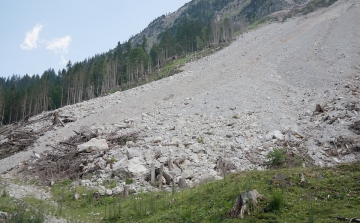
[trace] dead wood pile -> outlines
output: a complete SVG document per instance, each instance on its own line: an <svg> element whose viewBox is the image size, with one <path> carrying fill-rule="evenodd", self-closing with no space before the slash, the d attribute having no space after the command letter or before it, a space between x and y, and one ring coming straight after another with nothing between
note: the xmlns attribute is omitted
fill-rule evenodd
<svg viewBox="0 0 360 223"><path fill-rule="evenodd" d="M50 113L46 113L43 115L37 116L36 119L30 120L27 118L22 121L18 123L13 124L0 127L0 159L2 159L12 155L18 152L25 150L30 146L32 146L35 141L46 132L53 129L57 125L60 123L64 126L57 112L52 112ZM72 120L77 120L73 118Z"/></svg>
<svg viewBox="0 0 360 223"><path fill-rule="evenodd" d="M133 133L120 136L114 132L107 135L99 136L96 131L91 130L89 127L82 127L79 132L75 132L76 134L67 140L61 142L56 146L52 146L53 150L45 153L38 159L28 161L21 170L21 172L28 176L36 176L44 184L48 184L52 181L60 181L66 179L76 180L84 177L89 174L91 174L100 169L104 169L108 166L112 167L112 161L110 156L106 155L108 151L119 145L121 146L125 145L127 141L137 141L137 133ZM80 152L77 148L77 146L97 137L106 139L109 147L107 150L86 152L87 151Z"/></svg>

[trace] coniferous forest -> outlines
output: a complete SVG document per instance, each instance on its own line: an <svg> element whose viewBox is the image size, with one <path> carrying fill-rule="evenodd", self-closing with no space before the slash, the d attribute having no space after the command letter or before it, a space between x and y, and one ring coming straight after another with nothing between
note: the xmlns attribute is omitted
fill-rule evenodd
<svg viewBox="0 0 360 223"><path fill-rule="evenodd" d="M43 111L53 110L63 106L77 103L120 90L124 90L148 82L151 74L158 73L166 62L218 44L222 42L230 42L233 38L235 32L245 32L249 24L264 20L267 15L282 8L276 8L272 0L253 1L227 0L198 0L185 4L186 8L174 22L167 27L162 27L162 31L157 37L156 41L149 44L146 35L140 33L126 41L118 44L112 49L107 52L90 57L80 62L69 61L64 69L56 71L50 67L41 74L27 75L20 74L5 78L0 77L0 125L8 124L24 120ZM299 13L309 13L319 7L325 7L337 0L314 0L301 10L290 12L288 16ZM148 27L161 26L166 16L162 15L151 22ZM150 33L155 32L155 27Z"/></svg>
<svg viewBox="0 0 360 223"><path fill-rule="evenodd" d="M96 55L79 62L69 61L64 69L56 71L50 68L39 75L13 75L7 78L0 77L0 111L1 125L22 121L33 115L39 114L43 111L53 110L63 106L77 103L107 94L116 91L130 88L146 82L149 74L160 70L163 63L175 57L181 57L192 52L200 50L223 41L228 41L232 39L233 28L230 19L221 20L216 24L212 22L206 11L212 11L223 6L229 0L225 0L206 5L199 4L188 8L187 16L182 17L175 25L166 29L158 36L157 43L149 46L144 35L140 44L134 44L131 38L123 43L118 43L115 48L104 53ZM198 16L196 12L200 8L204 8L204 16ZM218 6L219 2L224 3Z"/></svg>

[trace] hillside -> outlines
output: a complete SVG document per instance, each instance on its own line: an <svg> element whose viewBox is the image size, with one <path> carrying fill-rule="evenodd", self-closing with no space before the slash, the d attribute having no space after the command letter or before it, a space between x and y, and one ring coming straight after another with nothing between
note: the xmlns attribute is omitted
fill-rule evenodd
<svg viewBox="0 0 360 223"><path fill-rule="evenodd" d="M153 44L160 41L159 35L168 28L172 30L175 33L181 23L184 19L197 20L201 20L208 24L212 22L221 22L226 18L230 18L235 32L243 32L247 29L247 25L253 22L260 20L274 12L285 10L289 10L303 6L309 0L295 0L297 1L279 0L253 1L245 0L222 0L218 1L200 0L194 0L189 2L174 12L168 13L159 17L154 20L142 31L131 38L131 41L134 46L141 43L144 36L148 39L148 49L150 50Z"/></svg>
<svg viewBox="0 0 360 223"><path fill-rule="evenodd" d="M267 155L276 148L284 148L289 158L287 165L292 167L335 166L341 163L358 162L360 157L359 127L360 69L359 64L360 28L358 24L360 13L359 3L355 0L340 0L331 6L306 15L288 19L284 22L274 22L243 34L228 46L211 55L186 64L181 68L182 72L129 90L67 106L56 110L61 120L65 117L77 118L74 122L53 125L54 112L44 112L38 116L30 117L27 125L7 127L6 132L17 134L24 132L36 132L45 126L51 129L40 136L32 146L9 157L0 160L0 171L4 180L23 176L35 176L40 183L61 182L67 178L89 188L113 195L119 194L129 182L133 193L157 190L147 179L152 162L158 168L165 163L164 171L170 174L177 189L180 179L184 179L189 188L206 181L223 179L223 171L231 172L268 169ZM77 146L94 137L106 139L107 149L86 148L86 153ZM115 181L113 190L105 190L105 183ZM171 191L173 187L164 181L164 190ZM11 142L12 138L2 137L1 144ZM60 175L69 170L73 172L67 177ZM33 155L33 151L40 154L40 159ZM94 170L89 172L83 173L85 169Z"/></svg>
<svg viewBox="0 0 360 223"><path fill-rule="evenodd" d="M29 117L64 106L78 103L106 95L115 91L129 89L175 73L178 67L169 65L173 59L184 62L191 59L185 58L198 52L213 51L222 45L226 45L233 41L235 36L254 28L261 24L273 21L284 21L288 18L309 13L319 8L333 4L336 0L287 1L281 0L247 1L219 0L214 1L206 0L189 2L174 13L170 13L159 17L153 21L139 34L122 43L118 42L116 46L106 52L88 57L81 61L68 61L66 67L56 72L52 67L40 74L34 75L13 75L7 78L0 77L0 109L1 117L0 124L4 125L26 121Z"/></svg>

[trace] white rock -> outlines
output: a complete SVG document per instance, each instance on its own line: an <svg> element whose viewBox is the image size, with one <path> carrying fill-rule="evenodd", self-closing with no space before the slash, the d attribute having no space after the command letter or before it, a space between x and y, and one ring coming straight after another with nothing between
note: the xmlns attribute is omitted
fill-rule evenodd
<svg viewBox="0 0 360 223"><path fill-rule="evenodd" d="M0 145L1 145L8 142L9 140L10 139L6 138L0 141Z"/></svg>
<svg viewBox="0 0 360 223"><path fill-rule="evenodd" d="M265 139L267 141L269 141L273 139L273 134L274 133L270 132L266 134Z"/></svg>
<svg viewBox="0 0 360 223"><path fill-rule="evenodd" d="M179 144L181 141L179 138L175 137L173 137L171 141L171 143L175 144Z"/></svg>
<svg viewBox="0 0 360 223"><path fill-rule="evenodd" d="M101 196L104 196L106 192L106 188L103 186L99 186L98 191Z"/></svg>
<svg viewBox="0 0 360 223"><path fill-rule="evenodd" d="M80 194L76 193L74 195L74 199L77 200L81 199L80 198Z"/></svg>
<svg viewBox="0 0 360 223"><path fill-rule="evenodd" d="M190 158L191 161L195 163L199 163L199 159L197 154L191 154L189 158Z"/></svg>
<svg viewBox="0 0 360 223"><path fill-rule="evenodd" d="M92 184L93 183L89 180L81 180L81 185L87 187L91 186Z"/></svg>
<svg viewBox="0 0 360 223"><path fill-rule="evenodd" d="M196 143L192 145L191 144L190 148L193 153L199 153L203 151L203 149L201 145L202 144Z"/></svg>
<svg viewBox="0 0 360 223"><path fill-rule="evenodd" d="M281 141L285 140L284 139L284 135L278 130L276 130L273 132L273 136L277 139Z"/></svg>
<svg viewBox="0 0 360 223"><path fill-rule="evenodd" d="M105 139L100 139L92 138L91 140L85 143L81 144L77 146L77 150L80 152L87 152L96 151L100 151L108 149L108 145Z"/></svg>
<svg viewBox="0 0 360 223"><path fill-rule="evenodd" d="M182 177L186 179L190 179L194 177L194 173L193 170L187 169L189 170L184 170L182 173Z"/></svg>
<svg viewBox="0 0 360 223"><path fill-rule="evenodd" d="M140 151L133 149L127 149L126 153L128 160L130 160L135 157L139 157L143 155L142 154Z"/></svg>
<svg viewBox="0 0 360 223"><path fill-rule="evenodd" d="M111 189L106 189L106 195L111 196L113 193Z"/></svg>
<svg viewBox="0 0 360 223"><path fill-rule="evenodd" d="M164 163L168 161L168 158L166 157L161 157L157 159L160 163Z"/></svg>
<svg viewBox="0 0 360 223"><path fill-rule="evenodd" d="M185 170L187 169L190 164L191 166L191 161L190 161L186 159L187 160L183 160L185 161L179 165Z"/></svg>
<svg viewBox="0 0 360 223"><path fill-rule="evenodd" d="M162 137L160 136L156 137L151 141L154 143L158 143L162 141Z"/></svg>
<svg viewBox="0 0 360 223"><path fill-rule="evenodd" d="M123 188L119 186L115 186L117 187L113 188L112 193L115 195L121 194L123 192Z"/></svg>
<svg viewBox="0 0 360 223"><path fill-rule="evenodd" d="M100 157L97 162L96 164L100 169L104 169L105 168L107 163L106 162L105 160L104 160ZM105 174L105 171L104 172Z"/></svg>
<svg viewBox="0 0 360 223"><path fill-rule="evenodd" d="M126 145L128 148L135 147L135 143L132 141L128 141L127 140Z"/></svg>
<svg viewBox="0 0 360 223"><path fill-rule="evenodd" d="M121 179L131 178L135 176L140 176L145 174L149 172L145 165L145 162L139 157L135 157L130 160L122 160L118 162L113 165L113 173Z"/></svg>
<svg viewBox="0 0 360 223"><path fill-rule="evenodd" d="M335 157L333 157L333 159L336 163L340 163L339 159L338 159Z"/></svg>

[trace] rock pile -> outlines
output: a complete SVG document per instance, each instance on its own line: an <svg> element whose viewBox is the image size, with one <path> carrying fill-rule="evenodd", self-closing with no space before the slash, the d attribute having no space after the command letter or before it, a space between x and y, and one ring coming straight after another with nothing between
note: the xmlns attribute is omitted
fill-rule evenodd
<svg viewBox="0 0 360 223"><path fill-rule="evenodd" d="M359 90L360 82L358 61L359 31L358 21L360 6L355 0L337 2L329 8L305 17L289 19L284 23L273 23L243 35L230 46L212 55L185 65L181 73L132 89L57 109L60 120L76 121L54 126L46 132L26 151L18 153L0 161L0 172L7 171L19 162L34 156L23 168L34 176L54 181L61 180L66 176L75 179L77 183L98 190L99 194L117 194L130 185L129 192L150 191L159 187L151 183L151 167L155 165L155 173L159 173L163 165L164 180L159 177L164 189L171 190L173 185L168 179L172 179L176 187L192 187L206 181L220 179L228 172L267 168L267 154L277 148L284 148L293 158L294 165L312 165L327 166L359 160ZM33 123L27 126L29 131L41 129L51 121ZM50 113L44 113L28 120L39 120ZM41 155L39 159L32 154L32 150Z"/></svg>

